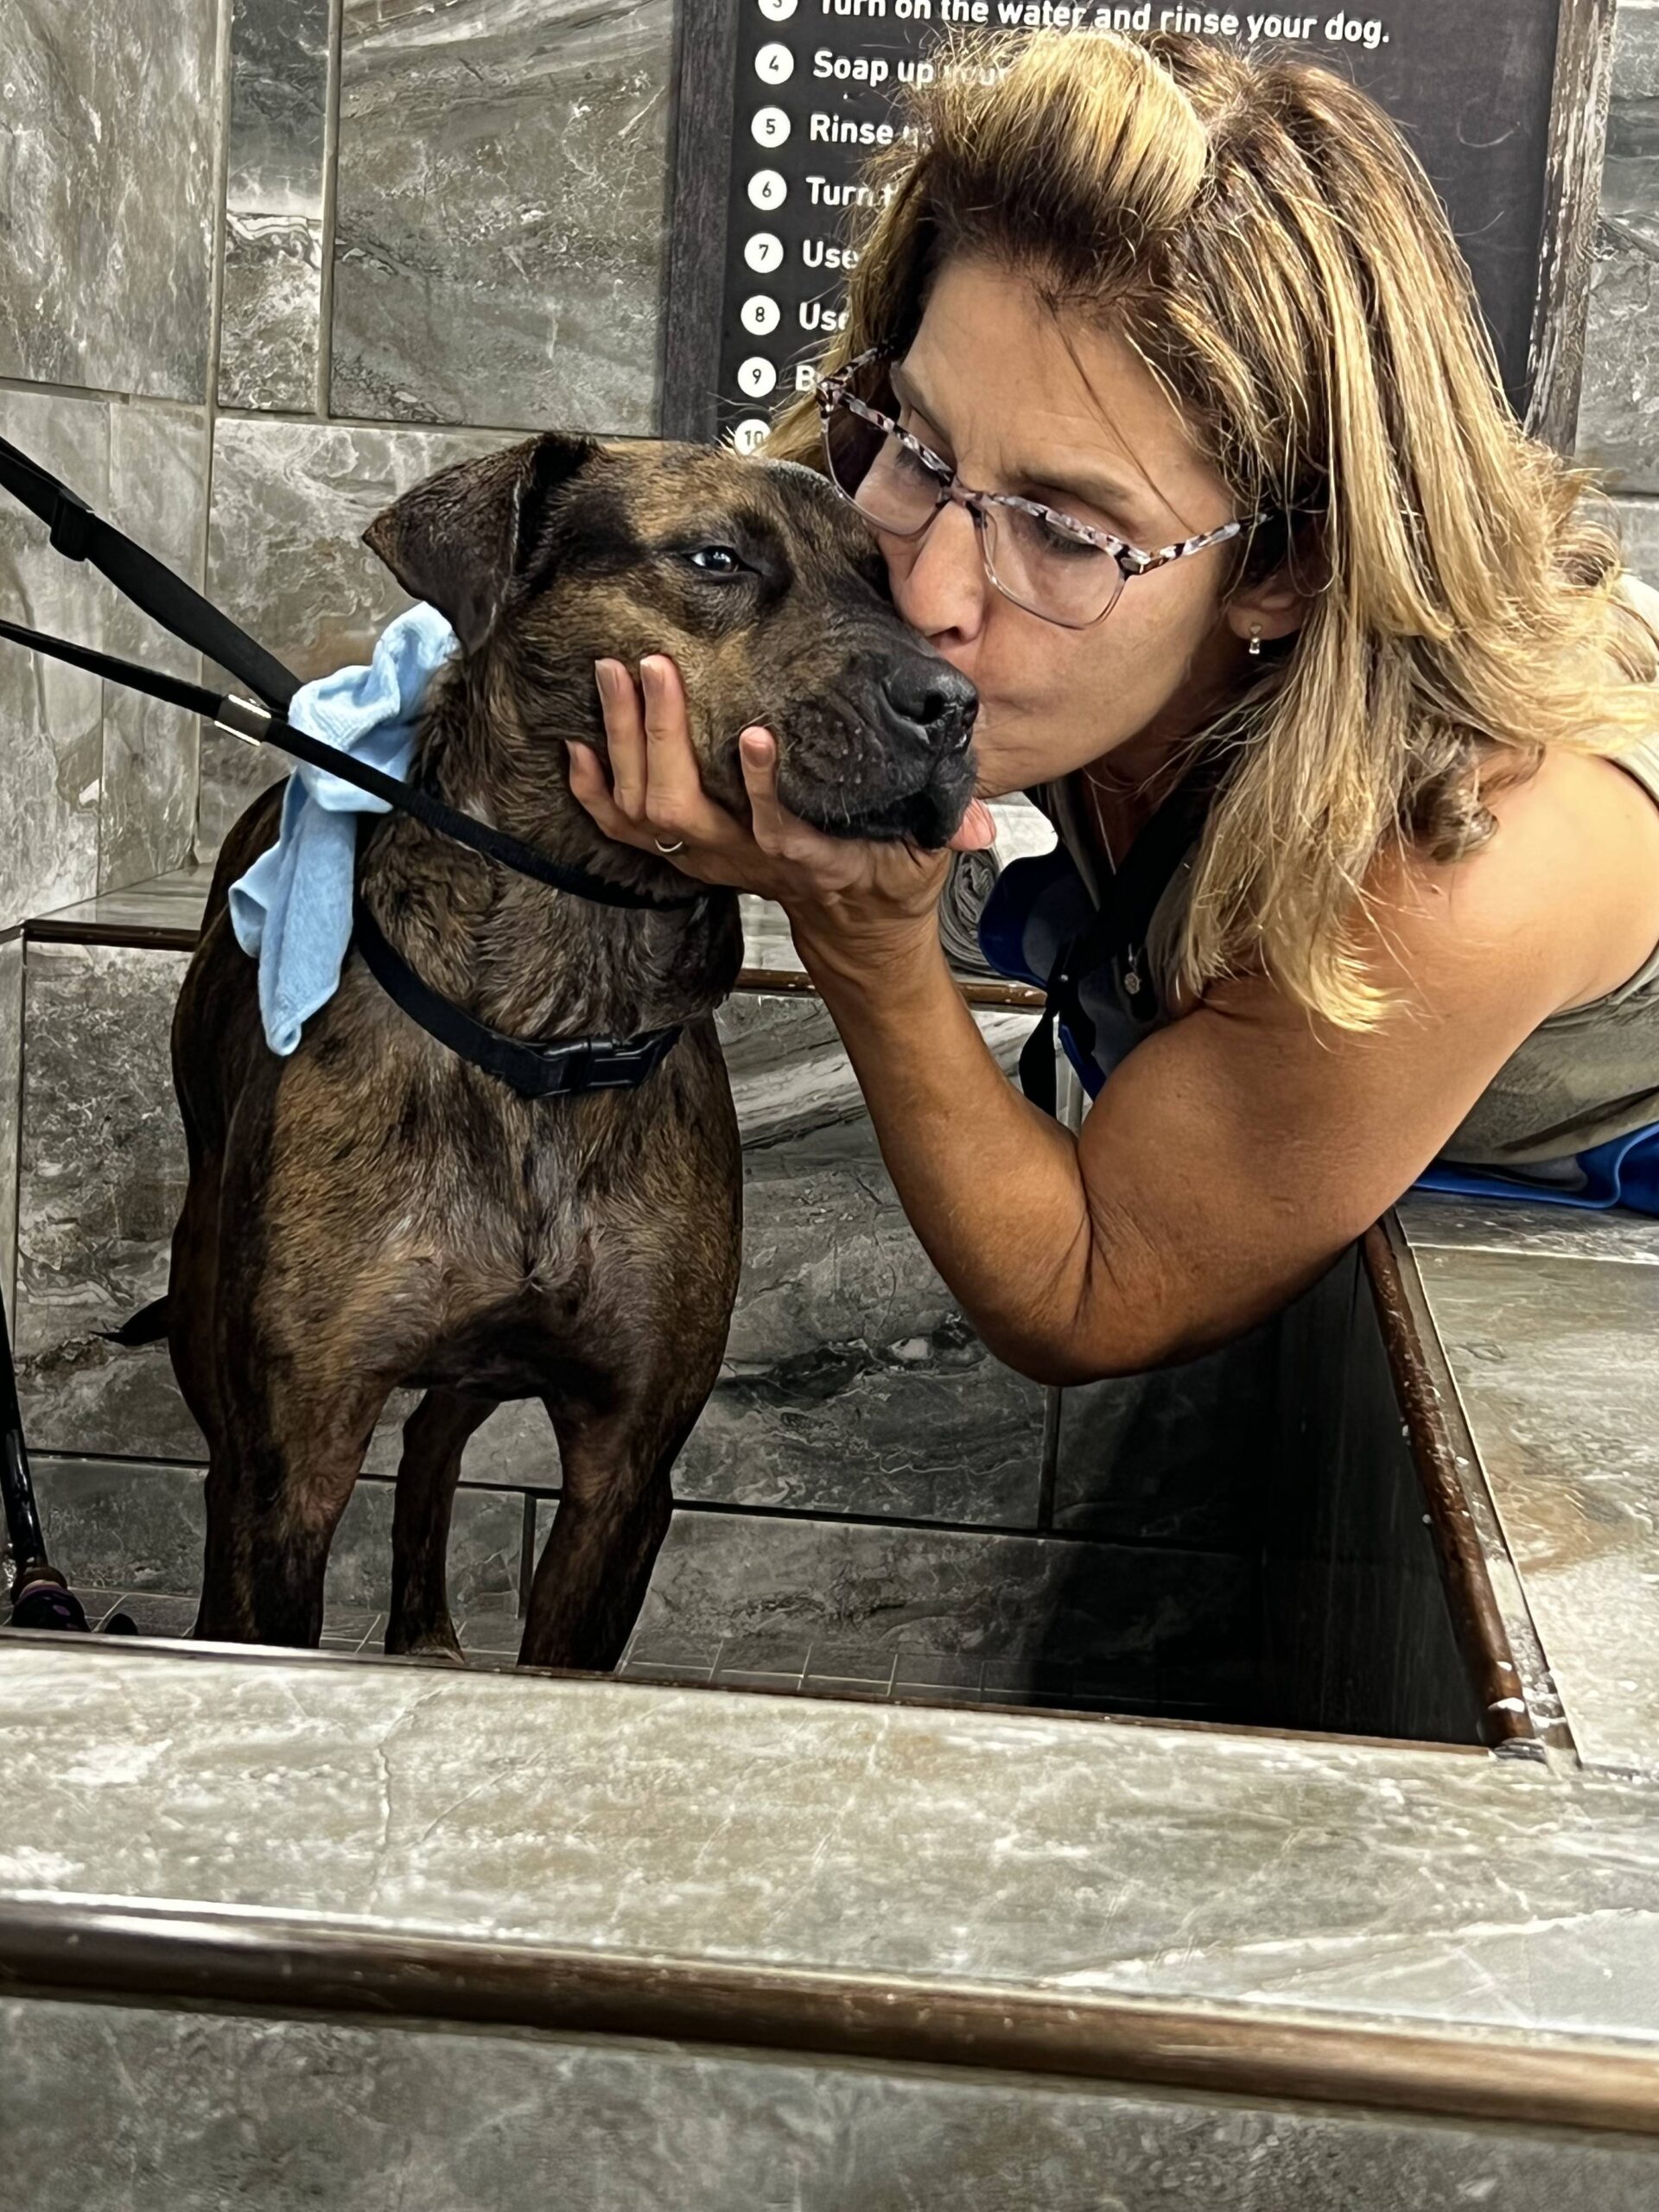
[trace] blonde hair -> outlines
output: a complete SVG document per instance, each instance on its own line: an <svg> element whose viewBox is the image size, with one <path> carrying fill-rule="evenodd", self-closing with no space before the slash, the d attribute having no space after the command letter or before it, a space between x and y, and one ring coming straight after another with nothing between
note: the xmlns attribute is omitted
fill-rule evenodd
<svg viewBox="0 0 1659 2212"><path fill-rule="evenodd" d="M1621 567L1615 536L1584 506L1590 480L1522 431L1507 403L1466 270L1431 186L1392 122L1334 73L1286 58L1246 56L1185 35L1047 33L947 48L934 81L907 94L908 136L873 165L871 206L830 368L880 342L904 348L916 332L933 274L951 256L982 257L1023 274L1053 313L1110 325L1153 372L1229 486L1238 513L1288 517L1243 542L1226 592L1284 565L1310 599L1304 625L1201 741L1222 770L1193 874L1176 980L1193 994L1227 975L1262 971L1301 1004L1346 1027L1370 1027L1384 1007L1354 947L1366 877L1390 842L1452 860L1492 833L1480 780L1530 772L1551 745L1612 752L1659 722L1655 635L1615 595ZM819 463L817 419L810 397L779 418L767 450Z"/></svg>

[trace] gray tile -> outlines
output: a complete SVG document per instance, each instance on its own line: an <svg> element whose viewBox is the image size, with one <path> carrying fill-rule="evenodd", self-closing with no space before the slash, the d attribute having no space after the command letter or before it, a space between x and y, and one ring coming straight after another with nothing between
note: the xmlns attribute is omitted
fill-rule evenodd
<svg viewBox="0 0 1659 2212"><path fill-rule="evenodd" d="M386 1617L381 1610L372 1605L342 1603L331 1597L325 1609L321 1643L324 1649L364 1652L378 1650Z"/></svg>
<svg viewBox="0 0 1659 2212"><path fill-rule="evenodd" d="M466 1485L455 1498L448 1554L448 1581L452 1613L457 1619L486 1618L506 1605L516 1605L523 1525L522 1499L515 1493ZM330 1599L343 1605L383 1608L389 1605L394 1486L383 1481L365 1478L358 1483L331 1549L328 1580Z"/></svg>
<svg viewBox="0 0 1659 2212"><path fill-rule="evenodd" d="M809 1649L807 1639L798 1635L779 1637L734 1635L722 1641L713 1673L715 1686L731 1689L754 1688L774 1690L798 1690L805 1675Z"/></svg>
<svg viewBox="0 0 1659 2212"><path fill-rule="evenodd" d="M196 402L207 399L219 18L215 0L166 0L141 10L104 10L91 33L86 11L73 0L24 0L8 10L4 39L8 251L0 264L0 375Z"/></svg>
<svg viewBox="0 0 1659 2212"><path fill-rule="evenodd" d="M137 1592L177 1598L200 1587L203 1533L202 1475L200 1470L107 1461L65 1459L35 1452L32 1468L45 1532L54 1561L78 1590L82 1585L123 1592L124 1604Z"/></svg>
<svg viewBox="0 0 1659 2212"><path fill-rule="evenodd" d="M1002 1705L1063 1705L1070 1703L1077 1689L1077 1672L1073 1669L1038 1662L991 1662L987 1663L982 1679L982 1696L984 1702Z"/></svg>
<svg viewBox="0 0 1659 2212"><path fill-rule="evenodd" d="M273 2212L334 2202L363 2212L531 2212L546 2202L549 2174L569 2212L634 2212L648 2203L697 2212L786 2204L799 2212L910 2212L945 2204L962 2212L1188 2212L1202 2206L1236 2212L1440 2212L1455 2204L1510 2212L1649 2212L1659 2173L1659 2152L1646 2140L1273 2106L952 2070L905 2069L656 2045L330 2020L257 2018L7 1997L0 2012L8 2057L9 2153L20 2205L71 2200L87 2212L215 2212L227 2202ZM77 2126L63 2126L64 2083L74 2083ZM227 2080L239 2087L234 2113L221 2094Z"/></svg>
<svg viewBox="0 0 1659 2212"><path fill-rule="evenodd" d="M116 684L103 686L102 763L98 889L109 892L157 875L188 859L194 836L199 765L198 719ZM137 405L111 409L108 513L119 526L192 584L200 586L208 482L209 443L204 416L178 409ZM106 649L157 670L200 681L200 657L173 642L158 625L111 592L103 632Z"/></svg>
<svg viewBox="0 0 1659 2212"><path fill-rule="evenodd" d="M1485 1199L1445 1193L1412 1192L1396 1209L1408 1243L1416 1250L1436 1247L1554 1255L1565 1258L1617 1260L1638 1264L1659 1264L1659 1220L1622 1209L1597 1211L1540 1204L1529 1200Z"/></svg>
<svg viewBox="0 0 1659 2212"><path fill-rule="evenodd" d="M227 150L227 199L219 376L219 402L226 407L310 411L316 404L322 265L323 165L328 44L328 0L235 0L231 26L232 88Z"/></svg>
<svg viewBox="0 0 1659 2212"><path fill-rule="evenodd" d="M297 414L310 411L316 404L322 271L322 225L313 219L230 211L226 215L218 396L221 406Z"/></svg>
<svg viewBox="0 0 1659 2212"><path fill-rule="evenodd" d="M982 1659L933 1654L901 1648L894 1655L892 1682L893 1695L906 1698L922 1697L940 1701L977 1703L981 1699L985 1668Z"/></svg>
<svg viewBox="0 0 1659 2212"><path fill-rule="evenodd" d="M1659 276L1659 13L1651 7L1624 5L1618 12L1606 154L1586 334L1578 439L1580 457L1605 472L1614 488L1639 492L1659 491L1659 341L1655 338Z"/></svg>
<svg viewBox="0 0 1659 2212"><path fill-rule="evenodd" d="M167 868L186 856L193 831L197 762L195 718L54 662L7 647L0 662L0 790L17 830L0 861L0 929ZM207 491L207 436L200 411L146 404L130 405L0 391L0 429L188 581L200 582ZM9 499L0 515L0 572L7 599L35 626L188 677L199 674L199 661L121 598L90 566L71 563L49 548L44 529Z"/></svg>
<svg viewBox="0 0 1659 2212"><path fill-rule="evenodd" d="M369 657L381 628L410 602L374 556L358 541L367 523L404 490L449 463L508 443L505 433L356 429L343 425L220 418L215 430L213 499L206 589L211 597L304 681ZM281 756L211 731L203 739L198 838L200 855L210 855L257 791L286 772Z"/></svg>
<svg viewBox="0 0 1659 2212"><path fill-rule="evenodd" d="M664 1670L683 1669L689 1674L711 1674L718 1660L721 1648L720 1639L692 1639L670 1635L635 1634L625 1656L624 1666L626 1669L652 1668Z"/></svg>
<svg viewBox="0 0 1659 2212"><path fill-rule="evenodd" d="M144 1592L124 1592L111 1611L121 1612L132 1620L137 1633L145 1637L188 1640L194 1626L198 1605L197 1597Z"/></svg>
<svg viewBox="0 0 1659 2212"><path fill-rule="evenodd" d="M457 1636L468 1654L476 1652L493 1656L516 1658L522 1638L524 1623L514 1596L504 1594L493 1599L480 1599L469 1603L456 1619Z"/></svg>
<svg viewBox="0 0 1659 2212"><path fill-rule="evenodd" d="M672 14L667 0L468 0L441 12L386 11L374 0L346 0L343 33L333 347L333 407L340 415L645 434L656 429Z"/></svg>
<svg viewBox="0 0 1659 2212"><path fill-rule="evenodd" d="M213 875L213 868L188 861L157 876L54 910L51 918L58 927L72 930L79 926L99 931L130 932L133 943L142 943L146 934L156 930L180 931L194 936L198 931Z"/></svg>
<svg viewBox="0 0 1659 2212"><path fill-rule="evenodd" d="M1245 2006L1267 2024L1296 2011L1336 2027L1368 2016L1497 2036L1494 2050L1578 2036L1586 2064L1614 2038L1653 2053L1657 1832L1649 1784L1428 1750L1077 1724L1062 1714L1005 1717L850 1701L757 1699L369 1666L353 1669L142 1652L127 1663L79 1638L8 1644L0 1683L9 1783L0 1885L347 1922L391 1938L413 1923L440 1941L765 1967L1001 1986L1052 2003L1135 1999ZM355 2126L364 2126L361 2071L347 2068Z"/></svg>
<svg viewBox="0 0 1659 2212"><path fill-rule="evenodd" d="M1044 1394L997 1363L954 1315L936 1330L886 1344L832 1342L765 1363L729 1362L674 1472L676 1492L681 1498L883 1515L1016 1528L1035 1526L1040 1471Z"/></svg>
<svg viewBox="0 0 1659 2212"><path fill-rule="evenodd" d="M0 931L8 931L34 914L89 896L97 888L99 798L101 773L102 687L98 677L8 645L0 652L0 798L3 798L8 833L0 846ZM0 499L0 599L29 626L98 645L105 602L103 582L87 565L70 563L49 548L46 529L13 499ZM0 431L96 508L107 509L109 490L109 409L100 402L0 390Z"/></svg>
<svg viewBox="0 0 1659 2212"><path fill-rule="evenodd" d="M663 1686L708 1687L713 1684L713 1669L672 1663L659 1663L649 1660L624 1662L616 1672L627 1679Z"/></svg>
<svg viewBox="0 0 1659 2212"><path fill-rule="evenodd" d="M1045 1394L993 1359L967 1329L907 1223L887 1173L849 1065L823 1007L817 1000L758 995L728 1001L720 1022L746 1147L743 1274L721 1382L677 1469L677 1491L685 1497L1018 1526L1035 1523ZM1005 1066L1012 1065L1029 1028L1029 1017L983 1014L981 1029Z"/></svg>
<svg viewBox="0 0 1659 2212"><path fill-rule="evenodd" d="M1578 458L1604 474L1610 489L1637 493L1659 492L1659 249L1614 229L1604 219L1592 269L1584 371L1578 427Z"/></svg>
<svg viewBox="0 0 1659 2212"><path fill-rule="evenodd" d="M682 1497L1018 1527L1036 1522L1045 1394L994 1360L965 1327L907 1224L886 1173L846 1058L817 1002L766 996L733 1004L723 1017L746 1143L745 1266L726 1369L676 1473ZM119 1348L101 1335L165 1289L168 1242L185 1188L184 1148L171 1090L168 1035L185 955L133 947L36 942L29 947L29 1040L22 1190L20 1346L27 1410L37 1448L200 1462L204 1446L177 1394L165 1347ZM558 1455L543 1410L534 1402L503 1408L472 1442L463 1467L467 1483L556 1489ZM94 918L175 926L196 911L202 872L192 870L155 888L98 900ZM369 1471L392 1475L411 1395L396 1400L369 1450ZM1027 1027L1024 1017L982 1016L988 1039L1010 1058Z"/></svg>
<svg viewBox="0 0 1659 2212"><path fill-rule="evenodd" d="M1659 1770L1659 1384L1652 1354L1659 1324L1659 1274L1650 1267L1512 1253L1427 1249L1417 1255L1420 1272L1516 1566L1580 1756L1596 1764Z"/></svg>
<svg viewBox="0 0 1659 2212"><path fill-rule="evenodd" d="M1614 502L1614 511L1628 568L1645 582L1659 589L1659 498L1620 498Z"/></svg>
<svg viewBox="0 0 1659 2212"><path fill-rule="evenodd" d="M76 1586L182 1598L200 1588L204 1529L202 1469L153 1463L69 1458L36 1450L34 1466L43 1522L54 1560ZM456 1499L448 1556L452 1611L474 1626L480 1639L493 1644L503 1617L516 1618L523 1502L512 1494L474 1488ZM390 1599L393 1491L386 1483L360 1480L335 1536L328 1569L327 1634L338 1640L359 1614L380 1629Z"/></svg>
<svg viewBox="0 0 1659 2212"><path fill-rule="evenodd" d="M1248 1562L1218 1554L1185 1554L1100 1544L683 1510L677 1515L658 1560L639 1625L641 1639L670 1635L696 1642L740 1638L776 1647L823 1643L902 1656L901 1677L925 1656L1091 1668L1093 1679L1134 1694L1152 1688L1149 1667L1159 1660L1226 1681L1238 1653L1254 1649L1255 1576ZM544 1540L553 1507L544 1504L538 1514L538 1544ZM732 1663L732 1644L721 1643L721 1672Z"/></svg>
<svg viewBox="0 0 1659 2212"><path fill-rule="evenodd" d="M121 947L34 943L28 945L22 1166L19 1190L18 1357L25 1413L35 1448L200 1460L201 1440L178 1396L163 1346L127 1351L99 1336L166 1289L168 1244L185 1185L184 1144L171 1090L167 1037L185 956Z"/></svg>
<svg viewBox="0 0 1659 2212"><path fill-rule="evenodd" d="M1263 1464L1271 1452L1274 1397L1274 1327L1270 1323L1205 1358L1147 1374L1103 1380L1062 1393L1054 1497L1056 1525L1127 1541L1248 1552L1260 1541Z"/></svg>
<svg viewBox="0 0 1659 2212"><path fill-rule="evenodd" d="M9 1325L15 1315L14 1295L20 1125L22 1027L23 950L20 936L0 938L0 1294Z"/></svg>
<svg viewBox="0 0 1659 2212"><path fill-rule="evenodd" d="M238 209L289 213L321 219L330 0L233 0L230 31L232 79L226 151L228 203Z"/></svg>
<svg viewBox="0 0 1659 2212"><path fill-rule="evenodd" d="M810 1688L848 1687L883 1693L891 1688L899 1661L894 1652L820 1643L810 1646L806 1665L805 1681Z"/></svg>

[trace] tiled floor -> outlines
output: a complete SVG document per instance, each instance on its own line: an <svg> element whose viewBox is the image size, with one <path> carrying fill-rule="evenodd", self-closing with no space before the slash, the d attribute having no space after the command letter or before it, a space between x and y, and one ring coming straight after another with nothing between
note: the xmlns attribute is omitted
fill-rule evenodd
<svg viewBox="0 0 1659 2212"><path fill-rule="evenodd" d="M1181 1718L1210 1718L1205 1707L1124 1697L1072 1670L1047 1665L892 1650L858 1649L805 1641L767 1642L739 1637L699 1644L659 1636L636 1637L617 1672L627 1680L878 1700L894 1699L938 1704L1028 1707ZM143 1637L187 1638L194 1618L196 1600L181 1594L79 1589L90 1626L100 1630L112 1615L125 1613ZM481 1606L455 1623L469 1664L510 1669L516 1662L522 1622L510 1600L495 1607ZM326 1617L321 1649L372 1659L381 1655L386 1615L367 1609L334 1608Z"/></svg>

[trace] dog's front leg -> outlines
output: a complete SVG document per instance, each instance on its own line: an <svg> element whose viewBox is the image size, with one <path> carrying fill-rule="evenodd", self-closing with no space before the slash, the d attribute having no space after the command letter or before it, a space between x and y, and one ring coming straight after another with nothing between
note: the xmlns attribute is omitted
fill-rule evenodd
<svg viewBox="0 0 1659 2212"><path fill-rule="evenodd" d="M404 1427L404 1448L397 1474L394 1516L391 1605L384 1646L388 1655L434 1652L462 1658L449 1609L447 1586L447 1554L454 1498L467 1440L495 1408L495 1402L435 1388L423 1396Z"/></svg>
<svg viewBox="0 0 1659 2212"><path fill-rule="evenodd" d="M560 1405L548 1403L562 1455L562 1495L553 1527L535 1573L519 1663L589 1670L609 1670L620 1661L644 1602L654 1561L672 1516L671 1468L693 1421L683 1420L664 1433L661 1419L636 1406L607 1418L574 1416Z"/></svg>
<svg viewBox="0 0 1659 2212"><path fill-rule="evenodd" d="M298 1373L286 1362L259 1376L245 1376L223 1393L226 1451L210 1468L202 1600L195 1630L199 1637L315 1648L321 1634L326 1569L332 1537L352 1494L372 1430L391 1389L391 1379L356 1374L333 1379L321 1371Z"/></svg>

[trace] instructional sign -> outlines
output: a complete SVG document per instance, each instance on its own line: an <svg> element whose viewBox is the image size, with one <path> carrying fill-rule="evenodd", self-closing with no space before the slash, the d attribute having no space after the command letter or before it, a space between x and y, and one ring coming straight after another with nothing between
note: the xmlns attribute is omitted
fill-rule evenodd
<svg viewBox="0 0 1659 2212"><path fill-rule="evenodd" d="M1529 345L1541 275L1558 0L1384 0L1376 7L1286 15L1184 6L1096 4L1096 0L726 0L738 10L728 100L704 98L705 132L729 116L723 231L720 298L716 429L747 451L765 435L769 413L787 392L810 387L816 362L841 317L847 271L855 257L849 219L870 194L860 172L871 152L903 137L895 96L936 68L940 35L963 29L1166 29L1192 32L1251 48L1273 47L1343 69L1402 124L1440 195L1467 257L1512 399L1524 405ZM688 48L682 70L703 67Z"/></svg>

